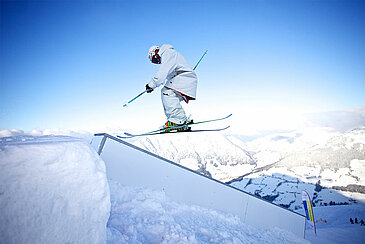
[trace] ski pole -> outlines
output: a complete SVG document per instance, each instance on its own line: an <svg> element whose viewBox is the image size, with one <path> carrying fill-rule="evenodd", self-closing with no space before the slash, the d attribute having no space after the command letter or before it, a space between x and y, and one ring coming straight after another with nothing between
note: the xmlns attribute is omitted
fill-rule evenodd
<svg viewBox="0 0 365 244"><path fill-rule="evenodd" d="M144 94L147 90L145 90L132 99L125 104L124 103L123 107L127 107L128 104L132 102L139 97Z"/></svg>
<svg viewBox="0 0 365 244"><path fill-rule="evenodd" d="M127 107L129 103L133 102L135 100L146 92L148 90L146 90L142 92L132 99L123 105L123 107ZM203 58L206 54L208 50L206 50L195 66L193 69L194 70L195 70Z"/></svg>
<svg viewBox="0 0 365 244"><path fill-rule="evenodd" d="M193 69L194 70L195 70L203 58L206 54L208 50L206 50L195 66Z"/></svg>

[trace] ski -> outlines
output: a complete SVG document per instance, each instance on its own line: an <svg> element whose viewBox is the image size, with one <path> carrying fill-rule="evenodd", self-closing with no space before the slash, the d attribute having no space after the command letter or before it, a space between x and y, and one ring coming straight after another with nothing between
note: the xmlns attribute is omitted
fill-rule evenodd
<svg viewBox="0 0 365 244"><path fill-rule="evenodd" d="M186 126L187 125L195 125L205 123L213 122L217 121L224 120L232 116L232 113L227 116L220 118L202 121L197 122L193 122L182 125L169 127L168 129L173 130L175 130ZM117 134L117 137L122 138L128 138L137 136L141 136L153 134L161 134L166 133L166 128L162 129L160 129L152 131L146 133L138 134L133 134L125 132L123 133L127 136L118 136ZM192 131L196 131L194 132L203 131L201 130L189 130ZM220 129L217 131L229 128L227 126L226 128ZM207 131L211 131L209 130L204 130ZM167 133L169 133L168 131Z"/></svg>
<svg viewBox="0 0 365 244"><path fill-rule="evenodd" d="M171 131L165 132L167 131L151 132L153 133L135 134L125 133L124 132L125 136L121 136L117 135L118 138L126 139L140 136L144 136L159 135L166 134L181 133L198 132L207 132L222 131L227 129L231 127L229 126L226 127L217 129L203 129L195 130L177 131Z"/></svg>

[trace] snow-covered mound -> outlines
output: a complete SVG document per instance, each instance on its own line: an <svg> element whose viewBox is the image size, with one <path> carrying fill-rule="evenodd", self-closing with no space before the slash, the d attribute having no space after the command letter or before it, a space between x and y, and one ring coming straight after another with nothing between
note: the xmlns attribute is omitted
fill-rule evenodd
<svg viewBox="0 0 365 244"><path fill-rule="evenodd" d="M63 136L19 136L0 138L0 243L106 243L106 225L110 212L110 201L109 188L106 176L104 163L93 149L84 141L73 137Z"/></svg>

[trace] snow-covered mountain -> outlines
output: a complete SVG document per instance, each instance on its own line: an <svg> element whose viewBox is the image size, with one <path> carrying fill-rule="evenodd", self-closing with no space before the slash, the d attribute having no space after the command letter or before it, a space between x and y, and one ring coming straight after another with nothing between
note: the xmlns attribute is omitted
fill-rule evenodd
<svg viewBox="0 0 365 244"><path fill-rule="evenodd" d="M216 133L179 133L181 134L144 137L136 141L134 144L151 152L171 160L191 169L224 182L240 176L245 173L250 172L256 167L256 164L250 153L243 148L235 144L222 134Z"/></svg>
<svg viewBox="0 0 365 244"><path fill-rule="evenodd" d="M305 135L309 133L300 133L298 132L284 135L273 135L263 139L249 143L247 146L253 150L257 150L258 153L253 155L256 160L263 161L272 155L281 159L267 167L257 169L252 173L232 181L231 184L236 187L268 199L277 204L293 209L297 209L301 208L301 202L298 196L302 190L306 190L312 194L314 203L318 205L339 204L346 204L365 199L363 190L365 185L365 127L360 127L345 133L335 133L330 131L315 129L316 135L320 135L318 139L311 142ZM314 134L310 133L315 138Z"/></svg>
<svg viewBox="0 0 365 244"><path fill-rule="evenodd" d="M136 146L140 147L218 180L267 199L277 204L293 209L301 208L300 194L302 190L307 190L314 198L314 203L319 205L346 204L365 199L365 125L364 109L361 107L353 110L327 113L320 115L309 115L305 127L295 130L284 132L272 132L252 140L244 140L242 135L225 135L218 133L189 133L183 134L154 136L141 138L133 142ZM334 123L326 122L334 119L341 120ZM321 127L324 125L332 125L332 127Z"/></svg>

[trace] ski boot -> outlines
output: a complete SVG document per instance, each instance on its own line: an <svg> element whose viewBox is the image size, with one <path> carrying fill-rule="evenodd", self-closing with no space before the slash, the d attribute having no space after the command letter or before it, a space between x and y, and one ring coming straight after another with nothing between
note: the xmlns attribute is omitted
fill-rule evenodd
<svg viewBox="0 0 365 244"><path fill-rule="evenodd" d="M191 129L186 122L182 124L178 124L168 121L160 128L163 129L167 129L163 131L166 132L177 132L190 131ZM178 128L171 128L169 127L174 127L177 126L182 126Z"/></svg>

